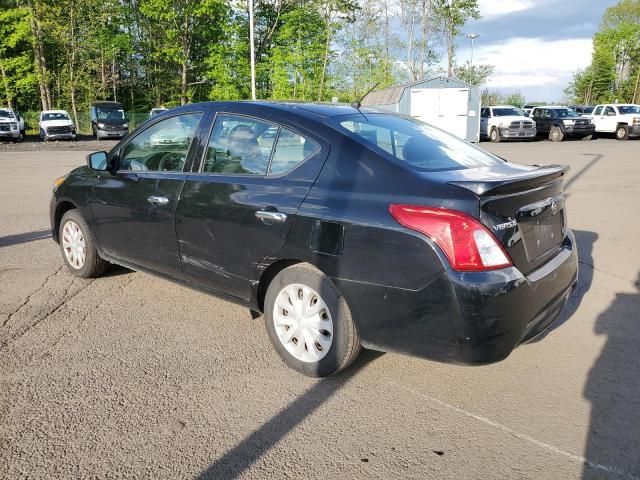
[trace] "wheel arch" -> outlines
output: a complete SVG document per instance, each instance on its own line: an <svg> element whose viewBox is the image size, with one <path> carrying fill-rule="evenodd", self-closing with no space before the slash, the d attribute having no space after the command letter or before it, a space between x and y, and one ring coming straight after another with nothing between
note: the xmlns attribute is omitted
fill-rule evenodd
<svg viewBox="0 0 640 480"><path fill-rule="evenodd" d="M52 236L55 241L59 242L58 234L61 220L64 214L68 211L79 208L74 203L67 199L61 201L57 204L54 216L54 227L52 232Z"/></svg>
<svg viewBox="0 0 640 480"><path fill-rule="evenodd" d="M256 303L260 312L264 312L264 302L267 290L269 285L276 275L286 268L299 263L306 263L302 260L289 258L290 259L279 259L269 265L260 276L256 290Z"/></svg>

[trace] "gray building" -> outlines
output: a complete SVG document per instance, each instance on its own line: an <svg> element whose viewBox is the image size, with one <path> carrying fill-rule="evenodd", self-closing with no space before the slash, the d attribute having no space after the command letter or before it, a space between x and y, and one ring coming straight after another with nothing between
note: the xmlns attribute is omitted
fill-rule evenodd
<svg viewBox="0 0 640 480"><path fill-rule="evenodd" d="M431 79L388 88L371 92L361 102L363 106L373 107L392 112L413 116L466 140L472 142L478 142L480 133L480 120L481 98L478 88L472 85L458 80L439 77Z"/></svg>

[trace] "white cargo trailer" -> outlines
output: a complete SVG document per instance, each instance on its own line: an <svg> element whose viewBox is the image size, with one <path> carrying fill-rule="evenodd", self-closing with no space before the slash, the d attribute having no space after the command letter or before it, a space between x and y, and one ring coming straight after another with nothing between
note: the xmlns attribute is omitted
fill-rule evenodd
<svg viewBox="0 0 640 480"><path fill-rule="evenodd" d="M480 138L480 119L481 97L477 87L457 80L440 77L432 79L388 88L371 92L362 100L362 105L413 116L471 142L478 142Z"/></svg>

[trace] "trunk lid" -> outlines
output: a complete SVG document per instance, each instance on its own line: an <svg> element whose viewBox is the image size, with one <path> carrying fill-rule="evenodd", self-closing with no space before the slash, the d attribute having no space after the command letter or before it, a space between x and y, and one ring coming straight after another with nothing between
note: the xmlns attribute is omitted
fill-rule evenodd
<svg viewBox="0 0 640 480"><path fill-rule="evenodd" d="M479 219L487 227L503 246L517 268L526 275L541 266L560 251L567 233L563 187L563 178L569 167L560 166L526 167L520 165L505 163L505 167L482 172L486 169L475 169L465 170L464 178L449 180L449 184L464 188L474 193L479 198Z"/></svg>

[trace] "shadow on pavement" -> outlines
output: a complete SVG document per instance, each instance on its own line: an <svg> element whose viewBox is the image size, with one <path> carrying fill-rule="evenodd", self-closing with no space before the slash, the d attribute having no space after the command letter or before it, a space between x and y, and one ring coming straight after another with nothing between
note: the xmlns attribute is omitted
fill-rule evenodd
<svg viewBox="0 0 640 480"><path fill-rule="evenodd" d="M585 156L590 156L594 158L579 171L570 179L564 184L564 191L568 190L570 186L592 167L596 163L602 159L605 156L601 154L582 154ZM570 194L566 194L567 197Z"/></svg>
<svg viewBox="0 0 640 480"><path fill-rule="evenodd" d="M640 478L640 357L639 353L640 337L640 273L635 284L636 291L632 293L618 293L608 309L598 316L595 326L595 334L606 336L606 341L598 358L590 371L583 395L591 402L591 415L585 455L589 462L584 466L583 479L610 478L624 478L635 479Z"/></svg>
<svg viewBox="0 0 640 480"><path fill-rule="evenodd" d="M369 363L384 353L364 350L351 367L335 376L320 380L286 407L253 432L223 456L217 460L197 477L199 480L228 479L237 478L270 449L308 417L346 384L363 368Z"/></svg>
<svg viewBox="0 0 640 480"><path fill-rule="evenodd" d="M19 234L0 237L0 248L15 245L26 243L52 237L51 236L51 229L44 229L46 230L33 231Z"/></svg>

